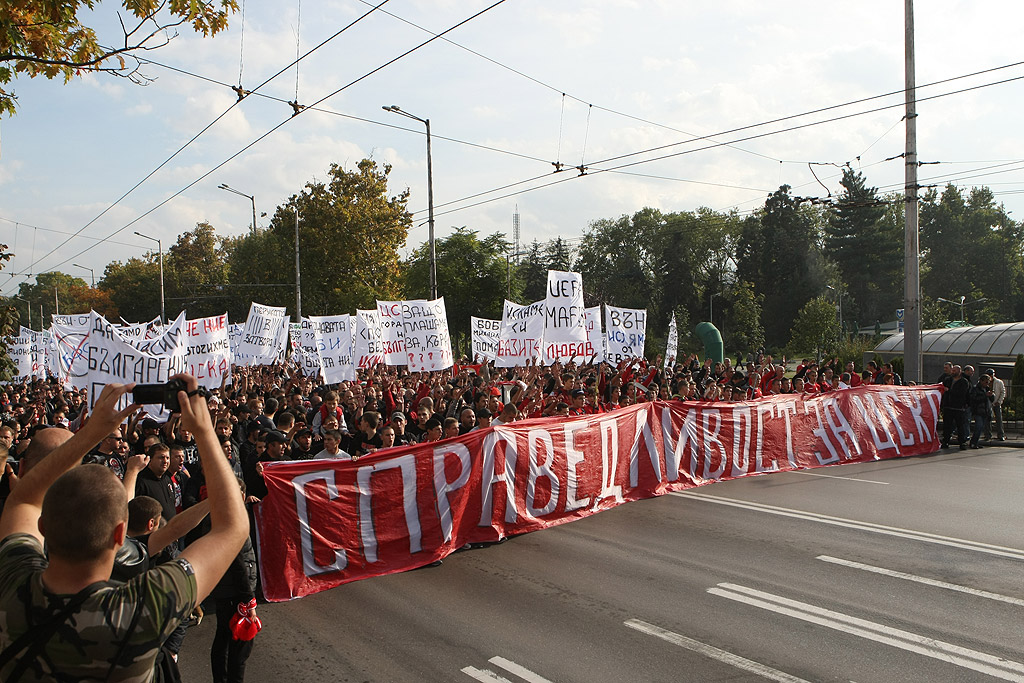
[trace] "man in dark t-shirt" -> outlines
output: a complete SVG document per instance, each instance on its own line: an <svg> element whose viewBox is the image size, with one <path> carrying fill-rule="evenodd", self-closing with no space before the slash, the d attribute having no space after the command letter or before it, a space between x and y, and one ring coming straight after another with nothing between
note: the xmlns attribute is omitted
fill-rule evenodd
<svg viewBox="0 0 1024 683"><path fill-rule="evenodd" d="M175 516L176 512L174 482L168 471L170 464L170 457L168 445L161 443L151 445L147 452L150 458L149 465L139 473L136 483L135 496L149 496L160 502L163 512L163 518L168 521Z"/></svg>

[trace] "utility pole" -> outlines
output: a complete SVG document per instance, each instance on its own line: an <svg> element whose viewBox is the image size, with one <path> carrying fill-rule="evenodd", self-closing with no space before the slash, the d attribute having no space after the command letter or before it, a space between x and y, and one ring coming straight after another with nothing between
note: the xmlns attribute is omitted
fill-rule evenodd
<svg viewBox="0 0 1024 683"><path fill-rule="evenodd" d="M296 280L296 322L301 323L302 316L301 311L301 292L300 269L300 255L299 232L299 217L298 208L296 204L295 213L295 266L296 272L295 276Z"/></svg>
<svg viewBox="0 0 1024 683"><path fill-rule="evenodd" d="M918 175L915 54L913 0L905 0L905 115L906 137L905 162L905 247L904 378L918 383L922 381L920 286Z"/></svg>

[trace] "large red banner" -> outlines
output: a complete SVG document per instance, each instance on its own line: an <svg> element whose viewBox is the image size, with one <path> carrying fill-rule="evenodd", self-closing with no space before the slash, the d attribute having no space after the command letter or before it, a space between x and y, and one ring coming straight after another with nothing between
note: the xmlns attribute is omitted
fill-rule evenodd
<svg viewBox="0 0 1024 683"><path fill-rule="evenodd" d="M264 474L269 493L256 508L264 595L273 602L293 599L356 580L414 568L444 557L469 542L486 542L575 520L623 503L743 476L923 454L938 450L937 426L941 386L869 386L814 396L783 395L741 403L651 402L588 417L533 419L476 431L454 439L381 451L354 461L295 461L269 464Z"/></svg>

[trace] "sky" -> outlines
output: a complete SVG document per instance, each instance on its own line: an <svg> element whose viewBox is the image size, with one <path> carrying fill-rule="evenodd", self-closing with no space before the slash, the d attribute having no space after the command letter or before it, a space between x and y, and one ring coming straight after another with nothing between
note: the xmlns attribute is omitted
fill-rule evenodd
<svg viewBox="0 0 1024 683"><path fill-rule="evenodd" d="M99 279L108 262L141 256L156 246L135 231L162 240L165 249L203 220L224 237L249 230L253 213L248 199L217 188L222 183L255 197L257 212L270 214L310 180L324 180L332 162L352 170L366 156L391 167L390 193L409 189L413 224L403 255L428 239L424 125L381 109L391 104L431 122L436 237L459 227L512 237L513 214L519 212L522 244L560 237L577 242L592 222L654 207L666 212L709 209L750 213L784 182L804 198L837 195L842 165L849 164L885 193L903 187L904 3L893 0L837 4L805 1L686 3L675 0L504 0L389 0L379 7L356 0L248 0L227 31L205 40L185 28L140 68L153 81L144 87L101 73L69 82L22 78L11 83L19 99L17 116L0 120L0 238L15 254L0 276L0 294L11 295L31 275L56 269L89 280L91 268ZM988 185L1016 220L1024 218L1024 65L1018 42L1024 2L931 0L916 3L918 139L921 184ZM119 39L115 1L105 0L85 20L110 44ZM237 105L231 85L257 91ZM296 101L318 107L291 116ZM297 56L330 39L287 70Z"/></svg>

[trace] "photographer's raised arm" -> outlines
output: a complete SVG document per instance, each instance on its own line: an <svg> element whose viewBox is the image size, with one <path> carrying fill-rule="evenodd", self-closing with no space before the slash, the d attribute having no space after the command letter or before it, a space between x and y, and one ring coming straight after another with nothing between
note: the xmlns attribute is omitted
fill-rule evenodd
<svg viewBox="0 0 1024 683"><path fill-rule="evenodd" d="M83 457L97 444L112 431L120 426L123 420L141 407L134 403L121 411L116 408L122 396L134 388L134 384L107 384L93 407L90 418L77 433L72 436L69 431L58 428L49 428L37 433L37 438L53 439L54 445L63 438L61 442L23 477L8 498L0 523L0 540L13 533L30 533L43 542L38 526L44 494L60 476L80 463Z"/></svg>
<svg viewBox="0 0 1024 683"><path fill-rule="evenodd" d="M193 566L197 585L197 602L204 600L216 585L243 545L249 533L249 525L238 482L221 448L213 427L205 397L197 392L197 381L191 376L182 374L175 376L185 381L188 392L178 392L182 424L194 434L205 478L210 509L211 531L187 547L180 555Z"/></svg>

